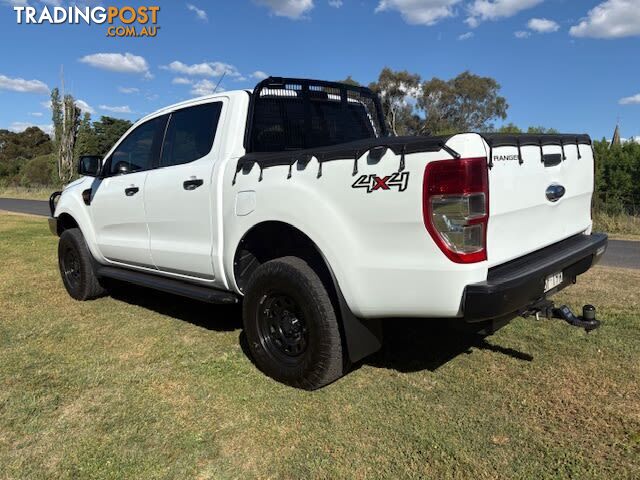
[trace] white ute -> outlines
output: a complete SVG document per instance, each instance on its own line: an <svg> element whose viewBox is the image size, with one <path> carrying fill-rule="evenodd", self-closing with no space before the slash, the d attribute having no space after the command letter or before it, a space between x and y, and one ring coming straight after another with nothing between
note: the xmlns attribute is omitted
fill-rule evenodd
<svg viewBox="0 0 640 480"><path fill-rule="evenodd" d="M105 294L105 279L115 279L213 303L243 303L244 328L250 350L258 367L278 381L313 390L340 377L350 365L380 348L382 318L447 319L482 333L491 333L517 315L541 314L559 317L590 330L598 324L588 307L583 318L554 307L547 297L572 283L598 260L606 248L607 235L590 233L595 158L587 135L508 135L465 133L443 137L392 137L387 134L378 98L366 88L321 81L271 77L259 83L253 91L224 92L170 106L139 120L104 157L82 156L77 169L82 177L52 195L50 228L59 238L59 265L65 288L74 299L85 300Z"/></svg>

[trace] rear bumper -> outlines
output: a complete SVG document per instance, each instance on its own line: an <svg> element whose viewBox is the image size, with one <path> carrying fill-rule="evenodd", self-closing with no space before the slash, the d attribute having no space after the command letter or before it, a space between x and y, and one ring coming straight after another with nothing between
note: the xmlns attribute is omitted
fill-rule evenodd
<svg viewBox="0 0 640 480"><path fill-rule="evenodd" d="M499 318L522 311L528 306L545 297L551 295L575 282L577 276L585 272L598 261L606 249L608 238L606 234L581 235L581 234L489 270L487 281L469 285L465 289L463 301L464 319L468 322L479 322ZM544 292L545 280L548 276L559 272L563 272L563 282L552 290Z"/></svg>

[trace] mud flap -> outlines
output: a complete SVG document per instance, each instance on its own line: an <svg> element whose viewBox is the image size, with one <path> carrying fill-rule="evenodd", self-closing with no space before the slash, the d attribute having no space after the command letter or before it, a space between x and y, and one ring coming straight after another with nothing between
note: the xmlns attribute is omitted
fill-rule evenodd
<svg viewBox="0 0 640 480"><path fill-rule="evenodd" d="M380 319L361 319L355 316L351 311L334 277L334 284L336 288L346 343L347 348L350 361L354 363L374 353L380 349L382 345L382 323Z"/></svg>

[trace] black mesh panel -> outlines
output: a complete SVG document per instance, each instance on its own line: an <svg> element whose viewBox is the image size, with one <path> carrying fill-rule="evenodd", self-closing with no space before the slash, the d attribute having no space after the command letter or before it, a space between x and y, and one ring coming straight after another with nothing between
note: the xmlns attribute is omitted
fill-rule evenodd
<svg viewBox="0 0 640 480"><path fill-rule="evenodd" d="M354 88L345 85L316 83L312 81L300 81L300 83L269 84L256 88L254 95L253 117L249 142L251 152L270 152L320 147L358 140L380 137L385 133L380 125L380 117L374 95L366 89Z"/></svg>

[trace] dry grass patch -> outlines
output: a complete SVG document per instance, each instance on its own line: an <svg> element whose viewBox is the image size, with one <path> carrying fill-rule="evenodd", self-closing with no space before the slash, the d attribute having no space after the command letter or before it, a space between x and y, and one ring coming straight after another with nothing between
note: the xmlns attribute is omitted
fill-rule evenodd
<svg viewBox="0 0 640 480"><path fill-rule="evenodd" d="M19 187L0 187L0 197L8 198L42 200L48 200L51 194L57 190L61 190L61 187L57 187L53 186L49 187Z"/></svg>
<svg viewBox="0 0 640 480"><path fill-rule="evenodd" d="M594 229L597 231L609 232L620 235L628 236L632 236L636 238L640 237L640 216L636 216L622 213L620 214L613 215L602 212L595 212L594 217Z"/></svg>

